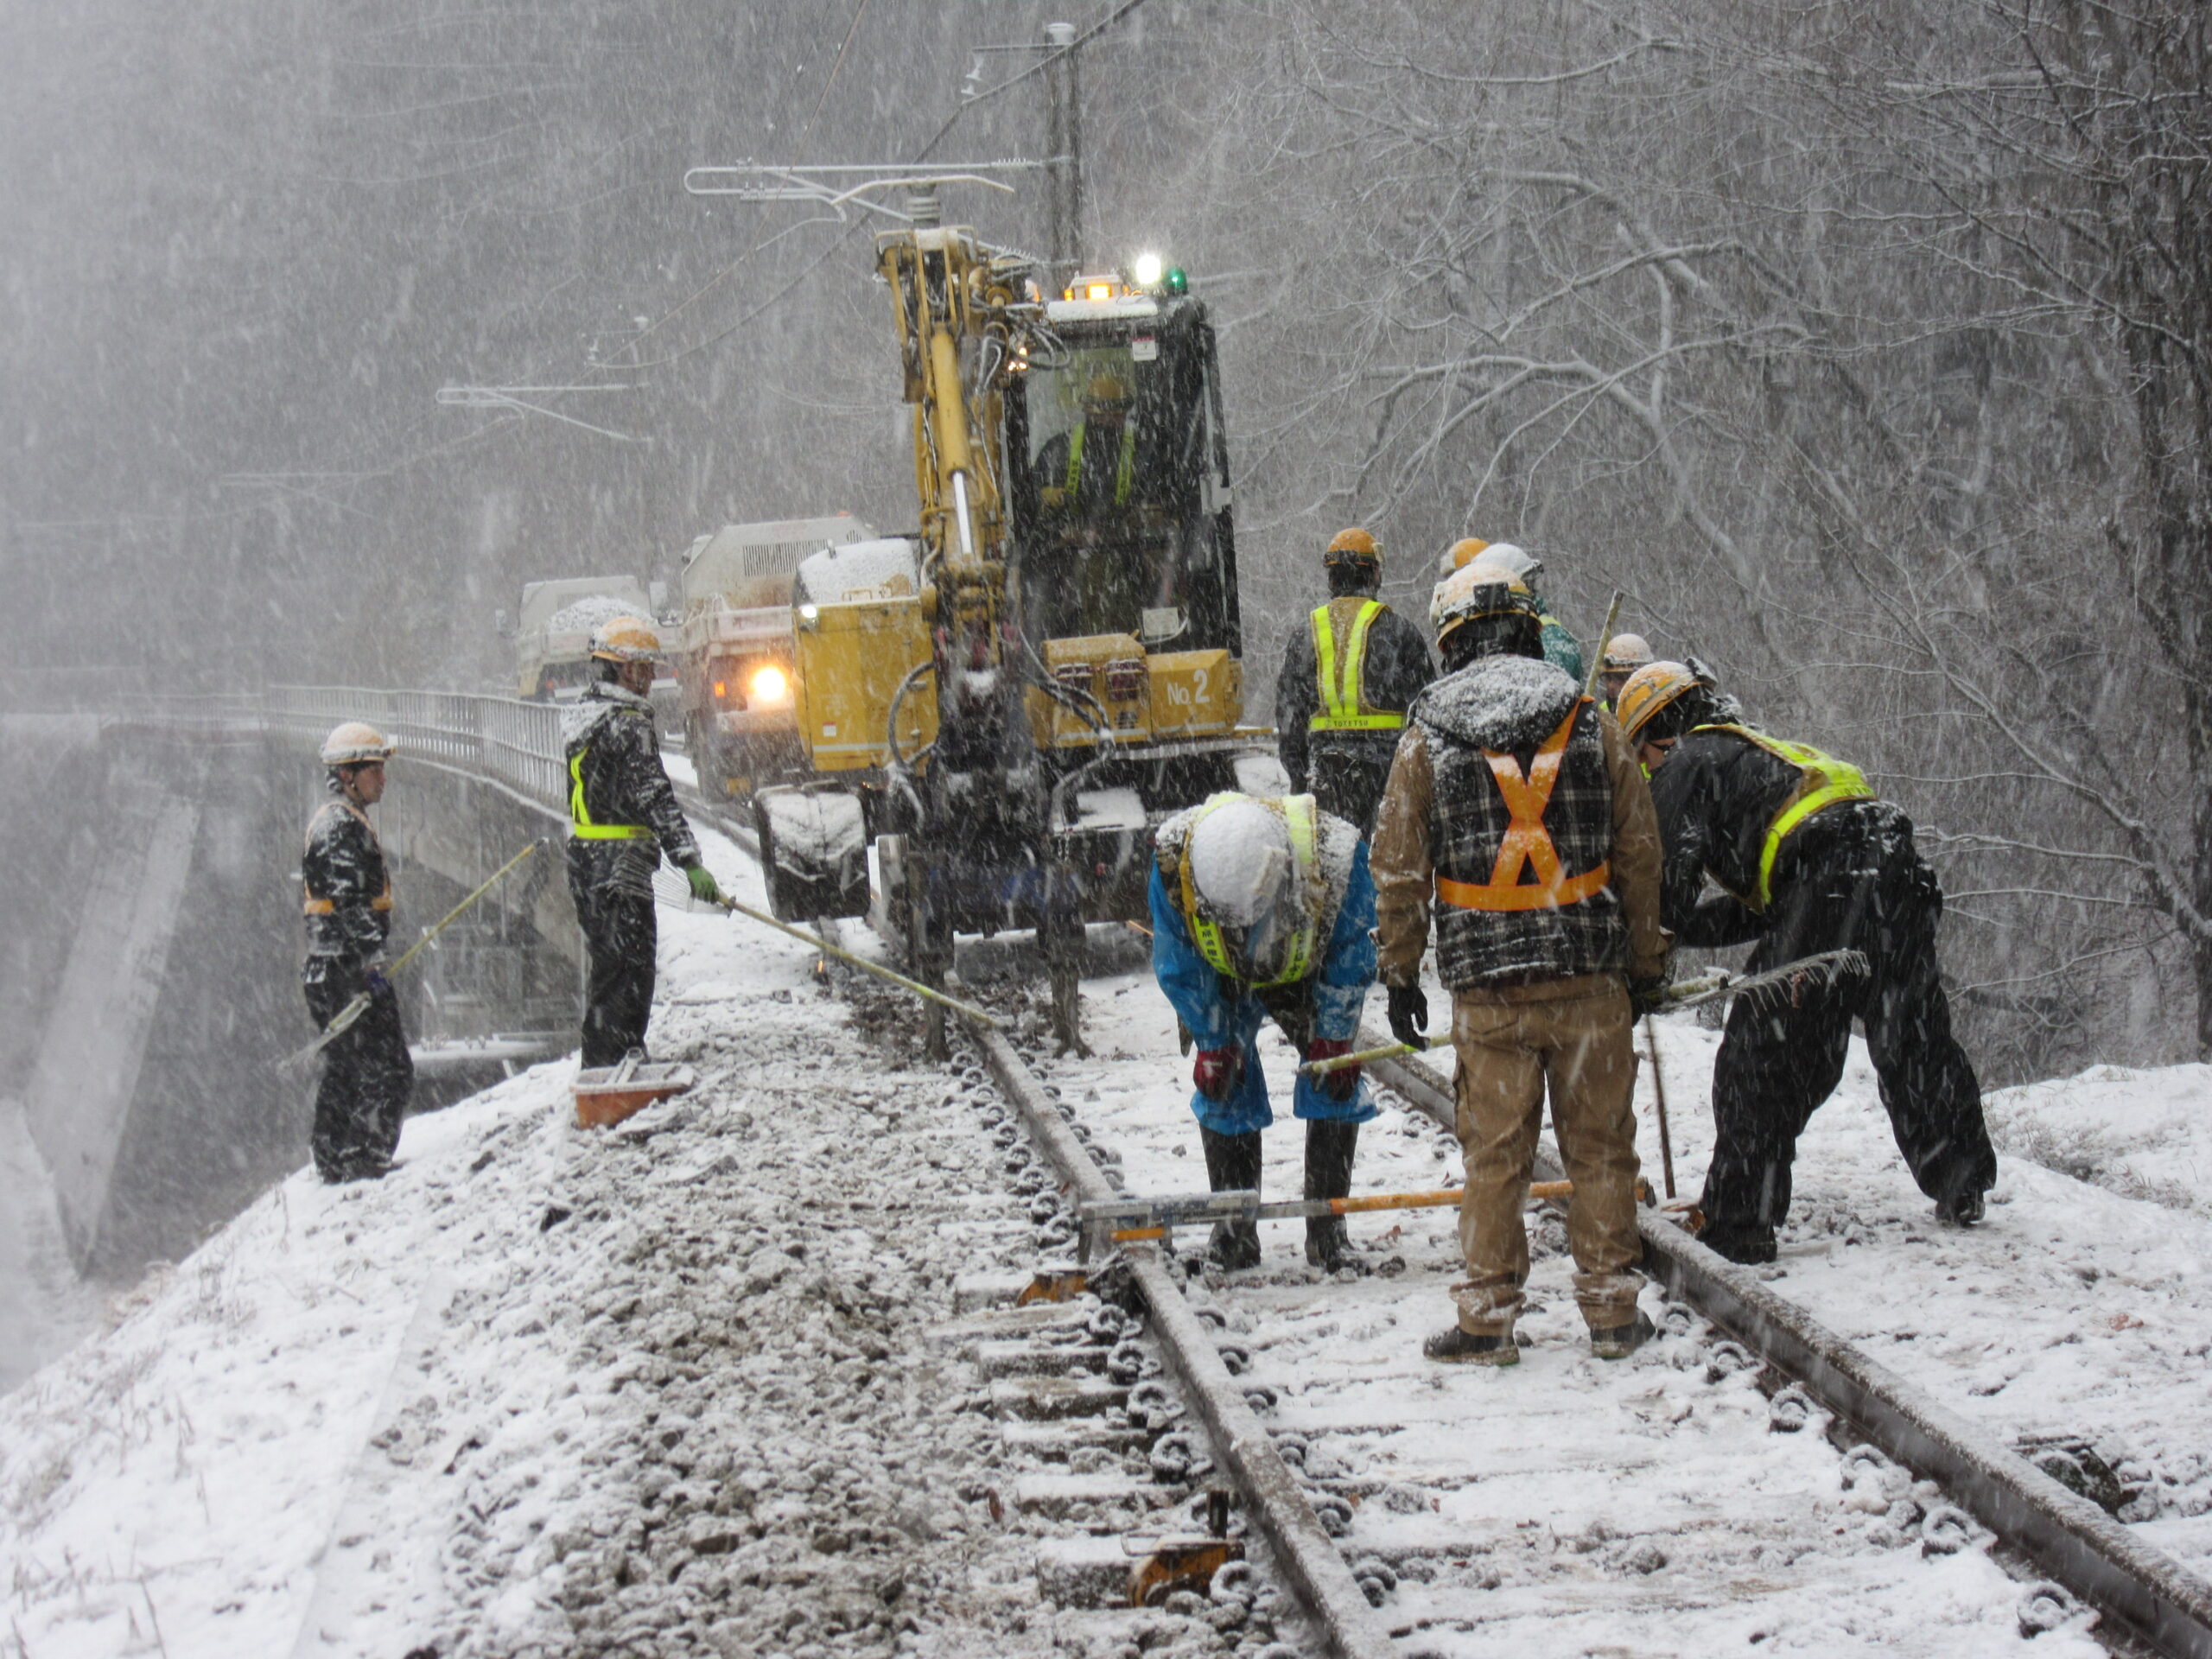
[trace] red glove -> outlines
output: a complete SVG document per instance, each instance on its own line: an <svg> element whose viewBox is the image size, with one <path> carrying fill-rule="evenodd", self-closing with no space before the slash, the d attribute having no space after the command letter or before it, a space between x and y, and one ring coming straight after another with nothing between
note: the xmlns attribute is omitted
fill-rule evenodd
<svg viewBox="0 0 2212 1659"><path fill-rule="evenodd" d="M1241 1047L1235 1046L1197 1051L1192 1079L1198 1092L1210 1101L1225 1102L1234 1091L1241 1076L1242 1065Z"/></svg>
<svg viewBox="0 0 2212 1659"><path fill-rule="evenodd" d="M1340 1102L1351 1100L1356 1092L1363 1068L1357 1065L1351 1065L1316 1076L1314 1081L1318 1088L1330 1098ZM1354 1046L1350 1039L1315 1039L1306 1047L1303 1058L1307 1062L1332 1059L1351 1052Z"/></svg>

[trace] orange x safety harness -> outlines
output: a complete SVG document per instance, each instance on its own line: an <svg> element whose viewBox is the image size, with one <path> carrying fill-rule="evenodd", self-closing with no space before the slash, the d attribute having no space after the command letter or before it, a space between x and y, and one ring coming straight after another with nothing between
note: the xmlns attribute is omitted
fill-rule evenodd
<svg viewBox="0 0 2212 1659"><path fill-rule="evenodd" d="M1511 817L1489 881L1478 884L1437 876L1437 897L1455 908L1493 912L1518 912L1560 907L1586 900L1603 890L1610 880L1610 860L1573 877L1564 874L1555 844L1543 822L1576 719L1591 700L1581 697L1538 750L1526 775L1510 754L1487 749L1483 750ZM1534 867L1535 883L1522 883L1523 867Z"/></svg>

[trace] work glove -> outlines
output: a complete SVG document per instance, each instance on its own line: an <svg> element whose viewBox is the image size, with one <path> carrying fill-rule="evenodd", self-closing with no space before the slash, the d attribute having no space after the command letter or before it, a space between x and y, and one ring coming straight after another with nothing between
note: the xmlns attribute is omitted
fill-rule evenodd
<svg viewBox="0 0 2212 1659"><path fill-rule="evenodd" d="M1195 1087L1205 1098L1217 1103L1226 1101L1235 1090L1242 1072L1242 1052L1240 1046L1231 1045L1224 1047L1202 1049L1197 1052L1192 1076Z"/></svg>
<svg viewBox="0 0 2212 1659"><path fill-rule="evenodd" d="M1362 1066L1353 1065L1315 1076L1312 1081L1329 1098L1340 1102L1350 1101L1356 1094L1362 1071ZM1333 1059L1352 1052L1353 1045L1349 1039L1317 1039L1306 1045L1302 1058L1307 1062Z"/></svg>
<svg viewBox="0 0 2212 1659"><path fill-rule="evenodd" d="M1418 986L1388 988L1388 1022L1392 1033L1400 1041L1417 1049L1426 1046L1425 1031L1428 1020L1428 1010L1424 991Z"/></svg>
<svg viewBox="0 0 2212 1659"><path fill-rule="evenodd" d="M391 982L380 965L372 965L365 973L365 983L366 988L372 995L381 995L391 990Z"/></svg>
<svg viewBox="0 0 2212 1659"><path fill-rule="evenodd" d="M702 864L689 867L685 873L692 897L703 903L716 904L722 902L722 895L711 873Z"/></svg>
<svg viewBox="0 0 2212 1659"><path fill-rule="evenodd" d="M1631 1020L1638 1020L1663 1010L1669 982L1665 975L1630 979L1628 987Z"/></svg>

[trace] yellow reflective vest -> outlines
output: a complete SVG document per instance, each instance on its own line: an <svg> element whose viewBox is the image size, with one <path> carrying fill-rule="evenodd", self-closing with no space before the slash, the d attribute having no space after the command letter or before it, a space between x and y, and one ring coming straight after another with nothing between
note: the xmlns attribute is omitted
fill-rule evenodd
<svg viewBox="0 0 2212 1659"><path fill-rule="evenodd" d="M1337 639L1333 601L1316 608L1310 616L1316 652L1318 710L1308 721L1308 731L1379 731L1402 729L1406 720L1402 712L1376 712L1367 706L1364 696L1363 673L1368 640L1374 623L1386 608L1378 600L1362 601L1353 618L1340 654Z"/></svg>
<svg viewBox="0 0 2212 1659"><path fill-rule="evenodd" d="M1745 900L1762 912L1770 901L1772 873L1784 839L1808 818L1828 806L1847 800L1876 798L1859 767L1807 745L1777 738L1745 725L1723 723L1694 727L1694 732L1723 732L1736 735L1799 769L1801 780L1769 826L1762 847L1756 893Z"/></svg>
<svg viewBox="0 0 2212 1659"><path fill-rule="evenodd" d="M1312 796L1294 796L1261 802L1281 816L1291 843L1294 870L1300 887L1301 919L1290 944L1283 971L1267 981L1247 981L1229 950L1219 925L1204 915L1193 884L1190 847L1198 824L1218 806L1247 798L1229 794L1211 800L1191 821L1183 842L1179 871L1179 907L1203 958L1214 970L1226 977L1257 986L1288 984L1305 979L1313 969L1317 937L1315 889L1320 885L1316 808Z"/></svg>

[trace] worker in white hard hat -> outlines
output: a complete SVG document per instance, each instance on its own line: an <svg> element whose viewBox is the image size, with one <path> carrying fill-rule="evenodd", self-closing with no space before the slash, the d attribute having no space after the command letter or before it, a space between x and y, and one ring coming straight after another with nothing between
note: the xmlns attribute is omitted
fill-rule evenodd
<svg viewBox="0 0 2212 1659"><path fill-rule="evenodd" d="M1259 1189L1262 1131L1274 1118L1255 1045L1263 1020L1271 1018L1306 1061L1351 1053L1375 970L1374 899L1365 844L1355 826L1318 809L1310 794L1269 799L1225 791L1168 818L1159 830L1149 890L1154 975L1197 1048L1192 1102L1212 1191ZM1306 1122L1305 1197L1346 1197L1360 1124L1377 1112L1356 1066L1316 1077L1299 1074L1293 1092L1293 1115ZM1306 1258L1325 1270L1362 1267L1338 1217L1308 1221ZM1261 1258L1255 1223L1222 1224L1215 1229L1208 1255L1226 1268L1253 1267Z"/></svg>
<svg viewBox="0 0 2212 1659"><path fill-rule="evenodd" d="M644 1049L656 975L657 934L652 878L663 855L683 870L694 895L709 903L721 899L661 762L656 725L648 696L660 650L658 636L645 620L624 615L603 623L589 643L594 677L582 697L562 712L572 824L567 861L570 890L587 946L588 967L581 1063L585 1069L619 1065L631 1051Z"/></svg>
<svg viewBox="0 0 2212 1659"><path fill-rule="evenodd" d="M364 991L372 997L366 1013L322 1048L323 1070L315 1096L310 1143L314 1163L323 1179L334 1183L380 1177L391 1168L412 1088L413 1071L394 990L382 971L382 955L390 930L393 899L389 875L369 811L385 792L385 767L396 747L372 726L349 721L332 730L320 750L331 799L321 807L308 823L302 865L308 945L302 981L308 1007L320 1028Z"/></svg>
<svg viewBox="0 0 2212 1659"><path fill-rule="evenodd" d="M1421 967L1433 925L1436 972L1450 993L1457 1126L1466 1164L1459 1236L1466 1274L1452 1289L1456 1320L1424 1343L1424 1353L1440 1363L1502 1366L1519 1362L1515 1331L1530 1263L1522 1212L1548 1096L1554 1136L1573 1189L1566 1222L1576 1300L1597 1357L1626 1358L1654 1332L1641 1312L1631 1017L1662 988L1669 944L1660 922L1661 848L1649 787L1617 725L1561 668L1543 659L1538 606L1524 582L1478 560L1439 584L1431 615L1446 672L1416 702L1399 747L1373 841L1379 961L1393 1034L1420 1045L1429 1018Z"/></svg>
<svg viewBox="0 0 2212 1659"><path fill-rule="evenodd" d="M1441 560L1440 575L1446 580L1456 572L1478 563L1507 579L1519 582L1530 594L1539 619L1543 658L1563 670L1579 685L1585 680L1585 664L1580 647L1571 631L1550 611L1537 585L1544 568L1543 562L1515 543L1465 538L1455 543ZM1440 581L1437 591L1441 592L1445 582Z"/></svg>
<svg viewBox="0 0 2212 1659"><path fill-rule="evenodd" d="M1600 668L1600 681L1607 707L1618 714L1620 692L1630 676L1654 660L1652 649L1644 637L1630 632L1613 634L1605 645Z"/></svg>

